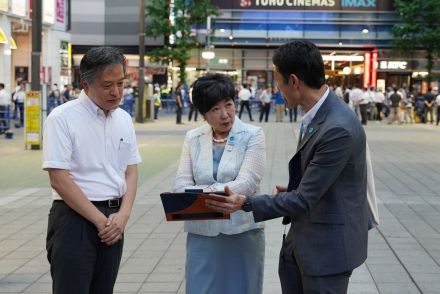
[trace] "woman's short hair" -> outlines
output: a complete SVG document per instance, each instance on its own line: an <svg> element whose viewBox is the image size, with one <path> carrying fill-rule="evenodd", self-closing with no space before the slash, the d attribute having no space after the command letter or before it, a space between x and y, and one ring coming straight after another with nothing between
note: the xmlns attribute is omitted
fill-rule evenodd
<svg viewBox="0 0 440 294"><path fill-rule="evenodd" d="M193 87L192 94L193 105L199 110L201 114L204 114L210 110L214 106L219 102L225 100L234 100L235 92L234 86L232 80L228 76L221 74L215 73L213 74L209 74L196 80Z"/></svg>

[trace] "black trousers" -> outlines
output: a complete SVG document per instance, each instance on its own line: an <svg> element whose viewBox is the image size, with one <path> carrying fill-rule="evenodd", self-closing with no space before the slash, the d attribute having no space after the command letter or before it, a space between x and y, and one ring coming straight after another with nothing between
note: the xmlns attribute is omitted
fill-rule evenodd
<svg viewBox="0 0 440 294"><path fill-rule="evenodd" d="M17 109L17 114L19 114L20 118L20 126L23 127L24 125L24 103L20 103L18 102L17 101L16 106L18 110Z"/></svg>
<svg viewBox="0 0 440 294"><path fill-rule="evenodd" d="M289 109L289 116L290 122L292 122L292 118L293 116L293 121L296 122L297 120L297 107L296 105L293 109Z"/></svg>
<svg viewBox="0 0 440 294"><path fill-rule="evenodd" d="M263 106L262 104L260 107L260 113L259 122L262 122L264 116L265 118L265 122L268 122L268 118L270 111L270 103L268 103Z"/></svg>
<svg viewBox="0 0 440 294"><path fill-rule="evenodd" d="M333 275L319 276L311 276L306 274L298 264L293 251L292 234L288 234L286 240L281 248L279 264L279 276L282 290L282 294L346 294L348 289L348 284L352 271L342 273ZM319 259L318 254L316 259Z"/></svg>
<svg viewBox="0 0 440 294"><path fill-rule="evenodd" d="M177 107L176 110L176 124L181 124L182 122L181 123L182 111L182 107L176 106Z"/></svg>
<svg viewBox="0 0 440 294"><path fill-rule="evenodd" d="M188 116L188 121L191 121L193 113L194 113L194 121L197 121L198 113L198 111L196 107L195 108L193 104L190 104L190 108Z"/></svg>
<svg viewBox="0 0 440 294"><path fill-rule="evenodd" d="M53 202L49 215L47 237L46 241L47 257L50 264L50 269L53 282L52 289L52 294L112 294L118 271L121 259L123 247L123 239L112 246L108 246L101 242L96 227L90 222L77 213L63 202L58 200ZM98 209L107 216L118 211L119 208L98 207Z"/></svg>
<svg viewBox="0 0 440 294"><path fill-rule="evenodd" d="M369 107L369 104L360 104L359 107L360 108L361 120L362 125L367 125L368 114L367 111Z"/></svg>
<svg viewBox="0 0 440 294"><path fill-rule="evenodd" d="M0 133L1 133L5 132L8 128L8 124L6 118L6 116L7 106L0 105Z"/></svg>
<svg viewBox="0 0 440 294"><path fill-rule="evenodd" d="M437 106L437 114L436 121L436 125L439 125L440 119L440 106Z"/></svg>
<svg viewBox="0 0 440 294"><path fill-rule="evenodd" d="M240 108L239 117L241 120L241 116L243 112L244 108L245 106L247 110L249 115L250 121L253 121L251 112L250 107L249 101L241 101L240 104Z"/></svg>

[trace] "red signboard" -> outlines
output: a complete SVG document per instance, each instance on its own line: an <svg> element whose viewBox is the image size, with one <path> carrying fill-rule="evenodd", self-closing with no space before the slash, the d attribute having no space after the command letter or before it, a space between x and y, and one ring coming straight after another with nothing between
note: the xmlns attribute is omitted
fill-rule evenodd
<svg viewBox="0 0 440 294"><path fill-rule="evenodd" d="M370 68L371 62L371 54L370 52L366 52L365 54L364 52L364 76L363 87L367 87L370 85L370 81L371 67Z"/></svg>
<svg viewBox="0 0 440 294"><path fill-rule="evenodd" d="M64 23L65 8L64 5L65 5L64 0L56 0L56 22L60 23Z"/></svg>

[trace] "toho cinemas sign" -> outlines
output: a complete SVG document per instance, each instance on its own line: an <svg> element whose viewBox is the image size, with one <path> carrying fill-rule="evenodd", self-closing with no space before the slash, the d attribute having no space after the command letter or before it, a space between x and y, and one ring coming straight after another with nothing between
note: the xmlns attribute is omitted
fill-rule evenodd
<svg viewBox="0 0 440 294"><path fill-rule="evenodd" d="M221 9L257 9L272 10L270 9L279 10L319 10L342 11L346 10L357 11L393 11L393 0L211 0L212 3Z"/></svg>

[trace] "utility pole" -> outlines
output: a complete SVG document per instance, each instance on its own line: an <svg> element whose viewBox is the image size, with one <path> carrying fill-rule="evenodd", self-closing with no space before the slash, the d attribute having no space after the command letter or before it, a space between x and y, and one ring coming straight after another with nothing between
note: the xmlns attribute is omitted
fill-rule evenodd
<svg viewBox="0 0 440 294"><path fill-rule="evenodd" d="M139 71L138 94L138 100L137 117L136 121L140 123L144 122L143 110L144 104L144 93L145 83L144 79L145 73L144 63L145 49L145 0L139 0Z"/></svg>
<svg viewBox="0 0 440 294"><path fill-rule="evenodd" d="M31 80L32 78L31 87L31 91L41 91L40 78L40 62L41 58L42 36L42 1L37 1L33 0L32 3L32 45L31 64L32 62L31 71Z"/></svg>
<svg viewBox="0 0 440 294"><path fill-rule="evenodd" d="M42 41L42 1L34 1L32 3L32 41L31 64L31 90L39 92L34 98L39 105L36 109L33 109L25 103L26 114L25 123L26 145L29 143L32 150L37 150L41 149L41 127L42 123L41 118L42 101L40 77L40 69ZM39 126L36 128L31 127L35 124Z"/></svg>

